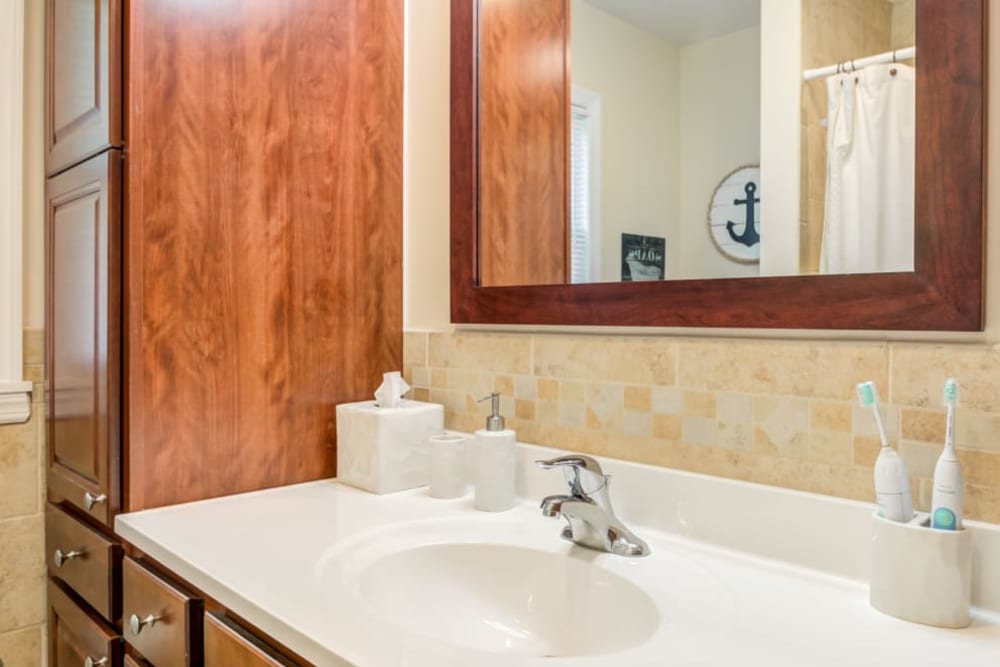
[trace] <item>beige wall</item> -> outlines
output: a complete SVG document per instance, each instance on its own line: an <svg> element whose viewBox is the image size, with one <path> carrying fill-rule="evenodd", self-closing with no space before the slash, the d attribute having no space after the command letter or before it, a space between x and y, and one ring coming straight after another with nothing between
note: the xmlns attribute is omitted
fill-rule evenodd
<svg viewBox="0 0 1000 667"><path fill-rule="evenodd" d="M24 379L34 383L29 423L0 426L0 661L9 666L36 667L44 663L45 628L44 493L44 465L43 346L44 340L43 243L44 190L42 114L44 3L30 0L25 3L24 175L23 287L24 345L23 349Z"/></svg>
<svg viewBox="0 0 1000 667"><path fill-rule="evenodd" d="M601 281L621 280L621 233L629 233L665 237L667 246L666 276L674 276L680 255L679 231L681 166L680 125L680 50L668 41L592 6L583 0L572 2L572 83L596 93L601 97Z"/></svg>
<svg viewBox="0 0 1000 667"><path fill-rule="evenodd" d="M460 331L451 334L445 291L421 302L428 311L410 314L404 356L407 375L420 397L445 403L450 428L471 429L479 427L481 416L470 400L496 387L504 396L504 411L523 440L725 476L855 498L871 499L871 467L876 445L870 416L854 407L853 383L871 378L880 385L894 439L911 465L918 503L926 508L929 479L942 437L941 382L951 374L963 383L957 438L967 470L967 512L972 516L1000 523L1000 347L985 341L996 341L1000 290L988 291L987 334L946 337L966 344L933 342L945 339L939 334L896 335L893 342L877 332L860 334L870 342L854 342L858 335L815 332L736 332L742 340L679 331L679 337L633 330L629 335L590 335ZM991 49L991 86L991 108L1000 109L1000 49ZM1000 260L1000 234L989 234L988 266L997 267ZM407 212L406 226L414 234L435 223ZM411 72L411 82L445 78L447 71ZM988 155L1000 160L1000 132L991 132ZM989 197L1000 194L1000 169L990 171ZM989 227L1000 229L1000 209L990 205ZM426 328L445 333L413 333L414 321L434 323ZM991 33L1000 36L1000 12L991 13ZM438 43L447 41L448 24L437 24ZM446 249L447 236L429 242ZM424 120L410 116L411 128L419 127ZM997 283L997 270L991 268L988 282ZM406 284L406 300L412 303L412 286ZM998 111L989 118L992 127L1000 118Z"/></svg>
<svg viewBox="0 0 1000 667"><path fill-rule="evenodd" d="M760 105L761 85L760 28L751 28L690 45L681 48L680 125L681 149L681 188L678 245L683 252L678 252L679 260L670 278L739 277L759 275L758 266L733 262L720 253L711 240L707 225L707 205L722 178L739 166L760 163Z"/></svg>
<svg viewBox="0 0 1000 667"><path fill-rule="evenodd" d="M44 165L43 94L44 2L30 0L26 4L24 126L23 216L24 220L23 237L24 252L23 261L23 321L25 329L41 329L44 325L44 293L43 288L44 260L44 190L45 184Z"/></svg>
<svg viewBox="0 0 1000 667"><path fill-rule="evenodd" d="M441 329L449 326L449 203L450 191L449 168L450 58L449 45L450 3L405 0L404 146L404 257L403 272L406 297L404 301L404 328Z"/></svg>

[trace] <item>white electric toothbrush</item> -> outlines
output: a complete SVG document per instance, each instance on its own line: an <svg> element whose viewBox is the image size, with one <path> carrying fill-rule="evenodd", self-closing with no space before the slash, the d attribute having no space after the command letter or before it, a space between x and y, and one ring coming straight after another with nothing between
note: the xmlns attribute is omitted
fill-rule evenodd
<svg viewBox="0 0 1000 667"><path fill-rule="evenodd" d="M881 448L875 464L874 473L876 496L879 514L890 521L907 522L912 518L912 499L907 468L905 462L890 445L878 405L876 387L872 381L857 384L858 395L861 406L871 408L876 422L881 442Z"/></svg>
<svg viewBox="0 0 1000 667"><path fill-rule="evenodd" d="M945 530L958 530L962 529L963 485L963 472L954 447L954 418L958 397L958 382L950 378L945 382L943 392L943 402L947 409L946 435L944 449L936 464L933 483L931 520L933 528Z"/></svg>

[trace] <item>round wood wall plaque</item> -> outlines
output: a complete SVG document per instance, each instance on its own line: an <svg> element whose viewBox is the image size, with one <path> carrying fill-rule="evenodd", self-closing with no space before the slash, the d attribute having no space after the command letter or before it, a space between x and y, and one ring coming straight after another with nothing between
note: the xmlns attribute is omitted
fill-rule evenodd
<svg viewBox="0 0 1000 667"><path fill-rule="evenodd" d="M715 189L708 208L708 230L714 244L721 253L733 261L746 264L759 264L760 254L760 165L750 165L738 168L726 176Z"/></svg>

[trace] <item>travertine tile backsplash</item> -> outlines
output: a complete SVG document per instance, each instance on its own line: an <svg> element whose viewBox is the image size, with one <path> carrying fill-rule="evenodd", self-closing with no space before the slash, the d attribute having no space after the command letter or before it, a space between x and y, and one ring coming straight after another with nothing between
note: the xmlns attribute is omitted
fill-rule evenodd
<svg viewBox="0 0 1000 667"><path fill-rule="evenodd" d="M1000 523L1000 351L987 345L741 340L464 332L448 333L408 332L405 336L404 371L417 399L443 403L448 427L469 432L481 427L488 407L475 401L494 390L502 393L502 410L521 441L855 499L873 500L872 466L880 444L871 413L856 406L855 383L871 379L878 384L890 437L910 466L917 506L928 509L934 465L945 436L941 388L946 377L956 377L962 385L956 437L967 476L966 509L968 517Z"/></svg>
<svg viewBox="0 0 1000 667"><path fill-rule="evenodd" d="M34 384L30 419L26 424L0 425L0 661L9 666L37 667L43 664L44 625L46 617L45 596L44 522L44 414L43 389L44 333L39 330L31 330L24 333L24 376Z"/></svg>

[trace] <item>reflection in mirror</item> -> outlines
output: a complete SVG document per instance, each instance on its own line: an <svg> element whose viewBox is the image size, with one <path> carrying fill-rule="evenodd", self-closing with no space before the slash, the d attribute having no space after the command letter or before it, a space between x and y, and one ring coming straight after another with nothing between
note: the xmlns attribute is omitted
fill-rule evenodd
<svg viewBox="0 0 1000 667"><path fill-rule="evenodd" d="M494 286L913 270L914 60L903 62L914 45L914 0L801 0L800 35L783 29L781 58L801 63L801 68L776 67L761 50L762 22L788 12L789 0L480 0L479 138L479 285ZM767 153L800 162L799 178L784 165L761 163L762 141L771 142ZM768 217L768 211L799 211L794 215Z"/></svg>

